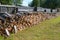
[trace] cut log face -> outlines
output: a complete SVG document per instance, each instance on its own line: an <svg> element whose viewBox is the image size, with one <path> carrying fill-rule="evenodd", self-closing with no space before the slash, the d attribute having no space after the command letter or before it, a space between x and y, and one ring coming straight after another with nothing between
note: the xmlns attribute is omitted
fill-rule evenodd
<svg viewBox="0 0 60 40"><path fill-rule="evenodd" d="M8 30L9 29L5 29L6 35L9 36L10 36L10 34Z"/></svg>
<svg viewBox="0 0 60 40"><path fill-rule="evenodd" d="M14 30L16 34L17 32L17 27L18 26L14 25Z"/></svg>

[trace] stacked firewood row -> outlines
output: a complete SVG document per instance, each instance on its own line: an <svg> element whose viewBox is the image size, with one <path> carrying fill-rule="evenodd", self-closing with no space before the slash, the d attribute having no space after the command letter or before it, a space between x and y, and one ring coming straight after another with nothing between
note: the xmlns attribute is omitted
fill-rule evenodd
<svg viewBox="0 0 60 40"><path fill-rule="evenodd" d="M42 22L43 21L48 20L46 19L50 19L56 16L55 14L51 14L39 12L37 13L29 13L25 14L24 12L24 15L20 15L20 17L18 13L18 15L14 14L15 16L11 18L6 18L6 20L4 21L0 20L0 34L6 34L8 37L10 34L11 33L17 33L17 30L21 30L20 31L27 28L28 27L32 27L32 26Z"/></svg>

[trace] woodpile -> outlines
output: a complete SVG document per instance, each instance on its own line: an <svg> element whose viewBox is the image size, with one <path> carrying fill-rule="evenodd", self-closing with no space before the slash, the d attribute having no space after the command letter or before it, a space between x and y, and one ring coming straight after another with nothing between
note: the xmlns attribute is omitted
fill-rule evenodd
<svg viewBox="0 0 60 40"><path fill-rule="evenodd" d="M28 27L32 27L32 26L42 22L43 21L44 21L51 18L52 17L56 15L54 14L49 14L41 12L36 13L32 12L34 13L25 13L27 14L23 13L25 14L19 16L19 13L18 15L14 14L14 15L16 15L11 18L5 18L7 19L3 22L4 21L0 20L0 34L7 34L9 37L10 33L14 32L12 33L17 33L18 30L22 31L22 30L27 28Z"/></svg>

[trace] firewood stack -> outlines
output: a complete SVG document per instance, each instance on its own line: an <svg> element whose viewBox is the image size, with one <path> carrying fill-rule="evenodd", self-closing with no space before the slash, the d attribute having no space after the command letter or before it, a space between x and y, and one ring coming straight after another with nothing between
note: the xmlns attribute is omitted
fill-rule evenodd
<svg viewBox="0 0 60 40"><path fill-rule="evenodd" d="M36 13L32 12L34 13L27 13L25 14L24 12L24 15L19 15L21 16L14 14L15 16L10 19L6 18L6 19L3 24L1 19L0 22L0 32L1 34L6 32L4 32L5 30L6 29L10 32L8 33L14 32L14 28L15 28L15 32L17 30L23 31L22 30L27 28L28 27L32 27L32 26L42 22L43 21L44 21L51 18L52 17L56 15L54 15L41 12ZM15 26L16 27L14 27L14 26Z"/></svg>

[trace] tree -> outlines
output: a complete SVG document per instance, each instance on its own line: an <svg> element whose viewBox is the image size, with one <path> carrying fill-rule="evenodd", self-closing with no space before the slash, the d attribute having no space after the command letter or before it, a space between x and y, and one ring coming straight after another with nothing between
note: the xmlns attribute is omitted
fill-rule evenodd
<svg viewBox="0 0 60 40"><path fill-rule="evenodd" d="M23 0L14 0L14 5L20 5L21 4Z"/></svg>
<svg viewBox="0 0 60 40"><path fill-rule="evenodd" d="M0 3L3 4L12 4L12 0L1 0Z"/></svg>
<svg viewBox="0 0 60 40"><path fill-rule="evenodd" d="M32 7L36 6L40 7L39 6L41 7L54 9L58 7L60 7L60 0L34 0L28 5Z"/></svg>
<svg viewBox="0 0 60 40"><path fill-rule="evenodd" d="M3 4L7 4L5 5L9 4L8 5L16 4L17 5L22 3L22 0L1 0L0 3Z"/></svg>
<svg viewBox="0 0 60 40"><path fill-rule="evenodd" d="M34 7L34 11L37 11L37 7L41 4L39 4L39 0L33 0L29 5L30 7Z"/></svg>
<svg viewBox="0 0 60 40"><path fill-rule="evenodd" d="M57 0L47 0L43 3L42 3L41 7L48 8L54 9L57 8L58 4L57 5Z"/></svg>
<svg viewBox="0 0 60 40"><path fill-rule="evenodd" d="M57 0L57 4L58 6L56 7L60 7L60 0Z"/></svg>
<svg viewBox="0 0 60 40"><path fill-rule="evenodd" d="M40 7L45 5L42 4L44 4L46 0L40 0Z"/></svg>
<svg viewBox="0 0 60 40"><path fill-rule="evenodd" d="M39 6L38 2L39 4L39 0L33 0L29 5L29 6L34 7L35 7Z"/></svg>

